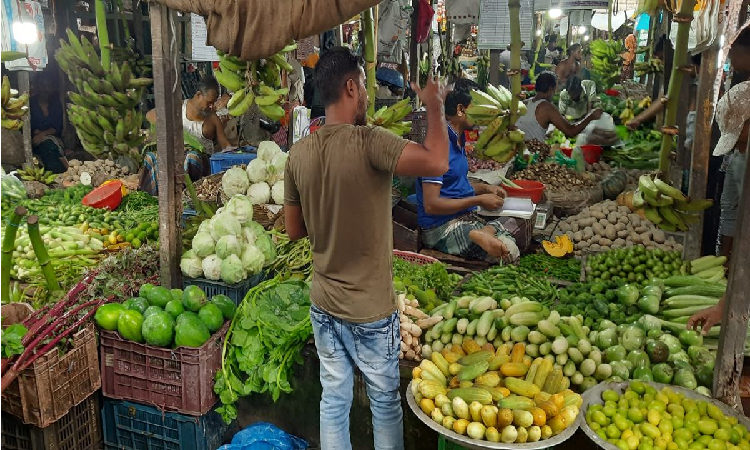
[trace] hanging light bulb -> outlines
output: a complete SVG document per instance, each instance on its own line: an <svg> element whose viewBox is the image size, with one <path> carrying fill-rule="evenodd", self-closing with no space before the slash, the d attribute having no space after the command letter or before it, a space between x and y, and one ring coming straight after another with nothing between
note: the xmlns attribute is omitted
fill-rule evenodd
<svg viewBox="0 0 750 450"><path fill-rule="evenodd" d="M19 43L25 45L29 45L37 42L37 28L35 23L28 21L15 21L12 26L13 34L13 38Z"/></svg>
<svg viewBox="0 0 750 450"><path fill-rule="evenodd" d="M583 38L584 41L589 41L590 38L589 35L585 35Z"/></svg>
<svg viewBox="0 0 750 450"><path fill-rule="evenodd" d="M561 9L559 8L553 8L548 11L548 13L550 18L552 19L556 19L562 16L563 13Z"/></svg>

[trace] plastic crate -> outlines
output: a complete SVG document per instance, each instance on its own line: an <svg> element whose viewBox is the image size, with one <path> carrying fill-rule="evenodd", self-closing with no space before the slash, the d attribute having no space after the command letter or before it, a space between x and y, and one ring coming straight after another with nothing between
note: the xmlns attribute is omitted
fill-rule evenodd
<svg viewBox="0 0 750 450"><path fill-rule="evenodd" d="M230 285L220 281L214 281L203 278L183 278L183 289L188 286L193 285L200 287L206 294L208 298L218 295L225 295L234 301L235 305L239 305L242 301L247 293L250 289L266 279L266 273L262 272L234 285Z"/></svg>
<svg viewBox="0 0 750 450"><path fill-rule="evenodd" d="M422 255L417 253L405 251L397 250L393 250L393 255L398 258L417 265L425 265L439 262L439 260L435 258L426 255Z"/></svg>
<svg viewBox="0 0 750 450"><path fill-rule="evenodd" d="M216 174L224 171L234 166L246 164L257 157L257 153L240 152L242 153L215 153L210 158L211 173Z"/></svg>
<svg viewBox="0 0 750 450"><path fill-rule="evenodd" d="M46 428L24 425L21 420L11 415L3 416L2 425L2 450L98 450L102 448L102 432L100 416L99 395L95 394L74 407L63 417Z"/></svg>
<svg viewBox="0 0 750 450"><path fill-rule="evenodd" d="M72 336L72 349L61 356L55 348L38 359L18 376L2 394L2 413L10 413L21 419L24 423L42 428L46 427L64 416L74 407L86 399L101 386L101 378L99 368L95 327L90 323Z"/></svg>
<svg viewBox="0 0 750 450"><path fill-rule="evenodd" d="M116 401L105 399L101 412L103 424L105 449L170 450L214 450L222 445L223 437L229 427L214 410L199 417L161 411L150 406L124 401Z"/></svg>
<svg viewBox="0 0 750 450"><path fill-rule="evenodd" d="M438 450L468 450L468 449L445 438L444 436L440 435L438 441Z"/></svg>
<svg viewBox="0 0 750 450"><path fill-rule="evenodd" d="M210 339L199 348L180 347L173 349L157 347L125 340L116 332L102 330L100 334L102 384L102 392L105 397L123 400L132 400L149 404L164 410L168 410L196 416L205 414L216 404L217 398L213 390L214 376L221 366L222 344L230 324L228 320L221 329L212 335Z"/></svg>
<svg viewBox="0 0 750 450"><path fill-rule="evenodd" d="M423 143L426 136L427 128L427 116L425 111L416 111L406 116L404 120L412 120L412 125L411 130L406 134L403 137L418 143Z"/></svg>

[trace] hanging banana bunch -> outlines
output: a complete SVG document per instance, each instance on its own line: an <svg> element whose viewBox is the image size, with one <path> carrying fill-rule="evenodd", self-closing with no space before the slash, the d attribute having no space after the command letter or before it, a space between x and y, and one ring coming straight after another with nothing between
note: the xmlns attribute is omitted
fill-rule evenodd
<svg viewBox="0 0 750 450"><path fill-rule="evenodd" d="M687 231L690 224L697 223L700 219L699 213L712 206L713 201L709 199L692 200L687 197L679 190L657 177L649 174L644 174L639 179L638 187L633 195L633 206L642 212L647 219L665 231Z"/></svg>
<svg viewBox="0 0 750 450"><path fill-rule="evenodd" d="M622 56L621 55L625 50L623 43L618 41L599 40L595 40L590 43L590 48L592 57L591 59L593 71L603 83L605 88L609 88L620 81Z"/></svg>
<svg viewBox="0 0 750 450"><path fill-rule="evenodd" d="M489 82L489 74L490 58L488 54L484 51L480 51L480 54L477 59L477 84L481 90L486 90L487 86Z"/></svg>
<svg viewBox="0 0 750 450"><path fill-rule="evenodd" d="M109 70L105 70L93 45L85 36L80 39L68 28L68 42L61 41L61 46L55 55L56 60L76 88L78 92L67 92L71 101L67 106L68 115L85 150L98 158L110 157L110 153L119 154L129 154L133 148L139 147L144 139L140 132L143 116L135 109L141 99L144 88L152 84L152 78L134 78L130 65L126 62L121 64L112 61Z"/></svg>
<svg viewBox="0 0 750 450"><path fill-rule="evenodd" d="M16 172L22 181L34 181L42 183L46 185L51 185L56 179L58 175L53 172L49 171L37 165L29 165L28 164Z"/></svg>
<svg viewBox="0 0 750 450"><path fill-rule="evenodd" d="M664 71L664 64L659 58L653 57L647 61L636 63L634 67L635 74L638 76L643 76L647 74L654 73L660 73Z"/></svg>
<svg viewBox="0 0 750 450"><path fill-rule="evenodd" d="M131 69L134 77L149 77L151 73L152 61L151 56L141 55L129 45L125 47L113 47L111 50L111 54L112 60L121 64L127 62Z"/></svg>
<svg viewBox="0 0 750 450"><path fill-rule="evenodd" d="M472 102L466 111L470 121L476 125L485 127L480 133L474 147L475 155L480 159L491 159L500 163L508 162L519 152L525 148L523 131L516 129L511 122L511 115L509 109L512 95L510 91L502 86L495 86L487 84L487 93L476 90L471 91ZM518 117L526 114L526 105L519 101L518 108Z"/></svg>
<svg viewBox="0 0 750 450"><path fill-rule="evenodd" d="M296 49L298 44L292 43L277 53L263 60L252 62L243 61L235 57L219 52L219 70L214 73L218 82L233 94L227 105L230 116L242 116L253 104L257 104L261 112L270 119L277 121L284 117L285 112L281 104L284 98L289 93L289 88L281 88L281 70L291 73L294 69L286 59L286 54Z"/></svg>
<svg viewBox="0 0 750 450"><path fill-rule="evenodd" d="M412 121L402 121L407 115L413 111L409 98L406 98L393 105L386 107L384 106L375 112L374 116L368 118L368 123L372 125L380 126L390 131L399 136L402 136L411 131Z"/></svg>
<svg viewBox="0 0 750 450"><path fill-rule="evenodd" d="M19 92L11 88L9 80L7 76L3 76L2 83L2 127L11 130L19 130L23 124L23 119L29 110L28 104L29 96L28 92L19 96Z"/></svg>

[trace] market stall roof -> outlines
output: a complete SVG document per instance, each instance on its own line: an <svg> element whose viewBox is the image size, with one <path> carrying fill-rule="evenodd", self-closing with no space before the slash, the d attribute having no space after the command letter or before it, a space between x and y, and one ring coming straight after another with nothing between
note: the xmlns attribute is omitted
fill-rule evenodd
<svg viewBox="0 0 750 450"><path fill-rule="evenodd" d="M292 41L318 34L344 22L364 10L377 4L379 0L285 0L279 1L257 0L219 0L215 1L187 0L155 0L159 3L177 11L191 12L205 17L207 26L207 44L221 51L249 61L257 60L275 54Z"/></svg>

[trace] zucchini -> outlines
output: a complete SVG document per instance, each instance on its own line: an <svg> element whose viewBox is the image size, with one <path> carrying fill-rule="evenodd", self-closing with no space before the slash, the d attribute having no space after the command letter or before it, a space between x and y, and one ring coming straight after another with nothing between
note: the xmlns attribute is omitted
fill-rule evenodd
<svg viewBox="0 0 750 450"><path fill-rule="evenodd" d="M700 285L686 286L667 289L665 293L666 297L670 300L674 297L686 295L692 295L712 297L720 298L726 293L726 286L717 284L713 285L707 284L702 284Z"/></svg>
<svg viewBox="0 0 750 450"><path fill-rule="evenodd" d="M476 330L476 335L483 337L487 336L492 326L493 322L493 311L484 311L481 317L478 322Z"/></svg>
<svg viewBox="0 0 750 450"><path fill-rule="evenodd" d="M458 388L449 390L447 394L448 397L451 401L455 398L460 398L466 402L469 403L476 401L484 405L493 403L492 394L486 390L481 388L470 387L468 388Z"/></svg>
<svg viewBox="0 0 750 450"><path fill-rule="evenodd" d="M674 287L680 287L691 286L704 285L708 283L706 281L698 277L690 275L681 275L677 276L673 276L666 279L662 280L665 287L671 288Z"/></svg>

